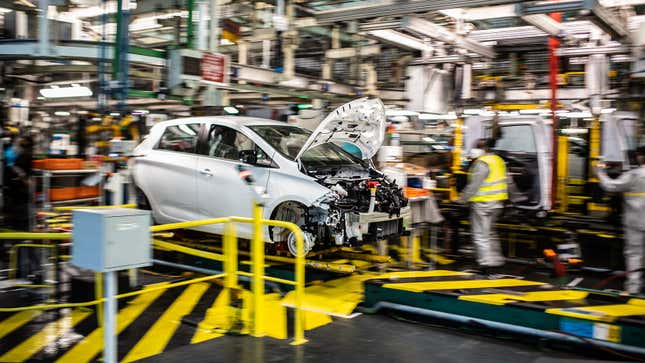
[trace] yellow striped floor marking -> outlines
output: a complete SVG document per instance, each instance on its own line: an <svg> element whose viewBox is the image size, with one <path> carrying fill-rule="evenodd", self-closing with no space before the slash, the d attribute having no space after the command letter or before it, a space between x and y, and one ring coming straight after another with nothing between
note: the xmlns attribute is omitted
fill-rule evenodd
<svg viewBox="0 0 645 363"><path fill-rule="evenodd" d="M97 328L83 340L77 344L56 361L58 363L79 363L92 361L103 349L103 328ZM151 292L142 294L130 302L128 306L122 309L117 315L117 334L123 331L160 296L167 290L161 289Z"/></svg>
<svg viewBox="0 0 645 363"><path fill-rule="evenodd" d="M495 280L464 280L423 282L401 283L392 283L384 284L382 288L386 288L402 290L414 292L423 292L429 290L477 289L484 288L493 288L542 285L545 283L513 279L499 279Z"/></svg>
<svg viewBox="0 0 645 363"><path fill-rule="evenodd" d="M161 353L164 349L181 323L181 319L192 311L195 306L209 287L209 283L197 283L188 286L139 341L124 358L123 363L131 362Z"/></svg>
<svg viewBox="0 0 645 363"><path fill-rule="evenodd" d="M54 322L47 324L43 329L0 357L0 362L22 362L28 359L48 345L52 343L59 337L65 334L77 324L93 313L90 311L73 310L71 313Z"/></svg>
<svg viewBox="0 0 645 363"><path fill-rule="evenodd" d="M641 299L632 299L626 304L605 305L569 308L557 308L544 310L546 313L594 321L609 322L614 322L618 317L630 316L645 315L645 304L643 304Z"/></svg>
<svg viewBox="0 0 645 363"><path fill-rule="evenodd" d="M570 301L583 301L588 296L588 292L575 290L559 290L555 291L539 291L514 294L492 294L470 295L464 295L459 297L460 300L470 301L494 305L504 305L508 303L519 302L517 301L526 302L559 301L565 300Z"/></svg>
<svg viewBox="0 0 645 363"><path fill-rule="evenodd" d="M41 314L41 312L36 310L27 310L14 314L1 322L0 323L0 339L26 324L33 319Z"/></svg>
<svg viewBox="0 0 645 363"><path fill-rule="evenodd" d="M198 324L198 328L193 336L191 340L191 344L197 343L217 338L224 335L222 332L230 328L229 314L231 313L229 293L227 289L223 289L215 300L213 304L206 312L204 319Z"/></svg>

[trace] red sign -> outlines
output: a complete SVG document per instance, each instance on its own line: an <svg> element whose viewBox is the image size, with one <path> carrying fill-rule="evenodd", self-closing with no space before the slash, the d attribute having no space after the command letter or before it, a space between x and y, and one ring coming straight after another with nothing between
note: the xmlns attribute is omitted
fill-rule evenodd
<svg viewBox="0 0 645 363"><path fill-rule="evenodd" d="M218 53L212 53L204 52L201 61L201 80L209 83L224 84L228 83L228 58L226 55Z"/></svg>

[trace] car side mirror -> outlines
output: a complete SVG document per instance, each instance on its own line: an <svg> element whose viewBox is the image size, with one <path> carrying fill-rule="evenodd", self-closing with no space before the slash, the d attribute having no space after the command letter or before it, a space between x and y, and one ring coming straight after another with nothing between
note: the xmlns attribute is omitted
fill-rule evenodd
<svg viewBox="0 0 645 363"><path fill-rule="evenodd" d="M244 163L250 164L251 165L255 165L257 162L257 153L255 149L251 150L243 150L239 152L239 160Z"/></svg>

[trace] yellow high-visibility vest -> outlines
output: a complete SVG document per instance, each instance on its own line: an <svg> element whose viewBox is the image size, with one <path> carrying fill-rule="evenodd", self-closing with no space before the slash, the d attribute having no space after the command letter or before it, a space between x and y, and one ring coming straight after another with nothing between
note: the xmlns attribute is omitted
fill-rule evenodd
<svg viewBox="0 0 645 363"><path fill-rule="evenodd" d="M485 202L502 201L508 199L506 168L505 164L502 158L494 154L482 155L476 160L484 162L488 165L489 172L487 177L482 184L475 195L468 200L471 202Z"/></svg>

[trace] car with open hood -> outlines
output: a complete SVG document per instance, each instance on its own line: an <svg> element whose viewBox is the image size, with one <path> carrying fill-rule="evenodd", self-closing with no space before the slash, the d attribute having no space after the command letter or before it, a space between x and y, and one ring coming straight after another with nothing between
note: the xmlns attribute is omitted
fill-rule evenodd
<svg viewBox="0 0 645 363"><path fill-rule="evenodd" d="M402 188L375 168L371 160L383 143L386 124L384 106L379 99L362 98L342 105L327 116L313 132L299 127L276 121L242 116L215 116L184 118L162 122L152 127L148 136L135 150L131 163L132 175L137 192L139 207L150 209L157 224L230 216L251 217L255 193L239 176L240 167L250 171L257 185L266 191L264 218L294 222L301 227L305 235L305 251L310 251L314 246L345 245L369 242L401 234L403 227L403 218L410 212ZM283 228L269 227L264 231L267 243L283 243L295 255L295 237ZM361 152L361 157L354 156L340 147L345 143L354 144ZM239 224L237 234L244 238L251 238L251 226ZM221 234L223 226L219 225L195 228L207 232Z"/></svg>

